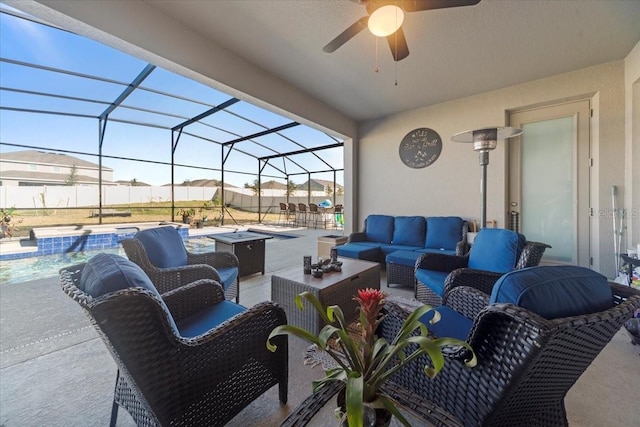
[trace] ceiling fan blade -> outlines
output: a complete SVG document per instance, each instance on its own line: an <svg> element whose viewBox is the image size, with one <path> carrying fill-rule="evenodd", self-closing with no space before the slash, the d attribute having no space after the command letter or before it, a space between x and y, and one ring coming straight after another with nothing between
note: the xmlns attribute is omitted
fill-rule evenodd
<svg viewBox="0 0 640 427"><path fill-rule="evenodd" d="M369 16L364 16L357 21L340 34L330 42L324 47L323 46L323 51L329 53L333 52L360 32L367 27Z"/></svg>
<svg viewBox="0 0 640 427"><path fill-rule="evenodd" d="M402 7L406 12L410 12L421 11L445 8L465 6L469 6L477 4L481 1L479 0L406 0L402 2Z"/></svg>
<svg viewBox="0 0 640 427"><path fill-rule="evenodd" d="M396 62L406 58L409 54L409 50L404 33L401 26L393 35L387 36L387 40L393 57Z"/></svg>

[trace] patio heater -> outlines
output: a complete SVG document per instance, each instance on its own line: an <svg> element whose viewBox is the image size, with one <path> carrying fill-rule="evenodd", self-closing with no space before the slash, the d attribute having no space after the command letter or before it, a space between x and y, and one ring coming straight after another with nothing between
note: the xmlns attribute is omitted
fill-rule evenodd
<svg viewBox="0 0 640 427"><path fill-rule="evenodd" d="M486 189L487 167L489 163L489 151L494 150L497 145L497 141L519 136L523 133L522 129L510 127L491 127L458 133L452 136L451 140L455 142L473 143L473 149L479 153L479 162L482 168L481 189L482 203L481 220L480 229L485 228L486 224Z"/></svg>

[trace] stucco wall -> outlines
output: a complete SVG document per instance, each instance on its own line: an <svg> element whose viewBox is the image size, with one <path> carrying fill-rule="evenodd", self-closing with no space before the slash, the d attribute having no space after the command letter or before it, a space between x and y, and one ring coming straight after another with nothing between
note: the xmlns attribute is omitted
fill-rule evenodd
<svg viewBox="0 0 640 427"><path fill-rule="evenodd" d="M627 247L633 247L640 242L640 41L625 59L625 108L626 124L625 147L626 170L625 181L625 205L629 213L628 218Z"/></svg>
<svg viewBox="0 0 640 427"><path fill-rule="evenodd" d="M386 213L394 215L459 215L466 218L479 218L481 205L480 190L481 171L477 155L468 144L450 143L450 136L461 131L495 125L505 125L507 112L533 106L551 104L570 99L591 98L594 115L592 122L592 156L596 164L592 171L592 208L597 209L610 209L611 185L622 186L625 181L624 167L625 137L624 61L617 61L474 96L406 112L361 124L359 128L359 166L357 172L357 181L359 185L359 224L369 213ZM443 141L442 153L435 163L423 169L410 169L401 162L398 151L400 141L409 131L420 127L428 127L439 133ZM490 153L487 184L487 218L497 220L500 227L505 227L506 195L506 169L505 142L499 142L498 148ZM593 268L611 277L615 274L613 254L613 232L610 219L592 220L592 240L595 248Z"/></svg>

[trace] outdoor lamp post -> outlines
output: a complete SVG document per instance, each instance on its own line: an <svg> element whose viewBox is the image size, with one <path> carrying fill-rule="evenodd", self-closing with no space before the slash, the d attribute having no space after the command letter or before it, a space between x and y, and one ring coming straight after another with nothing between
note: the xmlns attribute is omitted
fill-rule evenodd
<svg viewBox="0 0 640 427"><path fill-rule="evenodd" d="M479 162L482 168L481 189L482 205L480 229L486 227L486 189L487 167L489 163L489 151L494 150L497 145L497 141L506 139L521 135L523 133L522 129L510 127L491 127L458 133L452 136L451 140L455 142L473 143L473 149L479 153Z"/></svg>

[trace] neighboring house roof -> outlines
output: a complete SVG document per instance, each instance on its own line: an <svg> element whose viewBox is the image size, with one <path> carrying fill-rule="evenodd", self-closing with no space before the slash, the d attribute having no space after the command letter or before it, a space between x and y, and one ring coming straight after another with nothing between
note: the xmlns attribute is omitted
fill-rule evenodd
<svg viewBox="0 0 640 427"><path fill-rule="evenodd" d="M333 181L324 180L316 179L310 179L311 187L311 191L322 191L328 186L333 188L334 184ZM296 188L302 190L307 190L309 181L304 183L297 186ZM344 187L336 182L336 188L342 188Z"/></svg>
<svg viewBox="0 0 640 427"><path fill-rule="evenodd" d="M261 183L261 189L275 189L286 190L287 188L286 184L281 183L273 180L269 181L268 181Z"/></svg>
<svg viewBox="0 0 640 427"><path fill-rule="evenodd" d="M68 175L56 173L29 171L21 171L9 170L7 171L2 171L1 175L2 179L9 179L29 181L35 181L33 182L43 181L64 183L68 179ZM98 178L78 174L75 178L78 183L98 183ZM111 184L112 182L103 179L103 184Z"/></svg>
<svg viewBox="0 0 640 427"><path fill-rule="evenodd" d="M41 164L45 164L69 166L73 165L98 169L100 165L94 163L61 153L53 153L36 150L23 150L25 151L5 152L1 153L1 160L10 160L18 162ZM114 170L103 165L102 168L105 171L112 171Z"/></svg>

